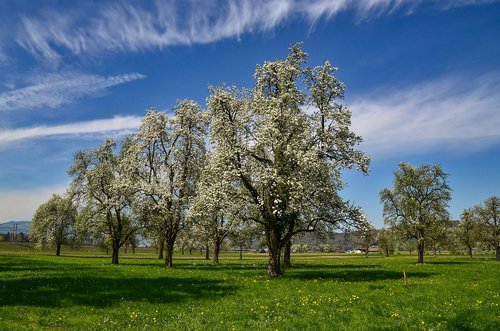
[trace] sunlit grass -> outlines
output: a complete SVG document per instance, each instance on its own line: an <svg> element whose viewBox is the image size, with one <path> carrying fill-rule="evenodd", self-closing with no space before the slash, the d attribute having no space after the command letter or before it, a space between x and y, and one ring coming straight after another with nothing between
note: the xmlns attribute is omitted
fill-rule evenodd
<svg viewBox="0 0 500 331"><path fill-rule="evenodd" d="M345 258L304 255L296 257L294 267L281 277L269 278L265 275L266 264L265 255L251 254L252 259L237 260L233 253L217 267L201 259L201 253L193 254L192 259L177 259L173 270L164 270L162 261L154 259L121 259L120 265L112 266L109 258L57 257L44 255L14 254L0 255L0 329L53 329L228 330L405 330L500 330L500 265L490 257L471 260L463 257L437 257L427 256L425 265L415 265L415 256L389 257L371 256L368 260L356 255ZM406 284L403 279L403 270L408 276Z"/></svg>

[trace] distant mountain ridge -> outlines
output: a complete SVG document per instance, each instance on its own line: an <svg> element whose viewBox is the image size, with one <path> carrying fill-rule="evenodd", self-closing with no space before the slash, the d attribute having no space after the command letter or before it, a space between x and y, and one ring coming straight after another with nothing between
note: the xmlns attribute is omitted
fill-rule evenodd
<svg viewBox="0 0 500 331"><path fill-rule="evenodd" d="M12 232L14 225L18 224L17 225L17 233L21 233L22 232L26 234L30 232L29 231L31 223L30 221L8 221L10 222L0 223L0 233L7 233Z"/></svg>

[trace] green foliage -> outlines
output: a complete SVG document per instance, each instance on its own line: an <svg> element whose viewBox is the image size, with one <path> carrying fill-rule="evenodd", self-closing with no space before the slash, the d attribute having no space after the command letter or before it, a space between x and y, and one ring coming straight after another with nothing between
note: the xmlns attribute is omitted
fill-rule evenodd
<svg viewBox="0 0 500 331"><path fill-rule="evenodd" d="M471 259L473 255L473 250L480 238L480 225L476 218L474 218L473 212L471 209L467 209L462 212L460 221L457 227L455 228L454 233L459 245L463 246L467 251Z"/></svg>
<svg viewBox="0 0 500 331"><path fill-rule="evenodd" d="M492 196L484 201L485 202L475 207L474 208L474 216L477 220L480 230L480 240L487 245L495 249L497 261L500 261L500 198L496 196Z"/></svg>
<svg viewBox="0 0 500 331"><path fill-rule="evenodd" d="M333 328L347 330L496 330L500 324L498 318L500 299L500 271L491 257L473 260L457 257L429 257L425 265L414 265L412 257L405 256L386 258L363 259L358 257L326 258L319 255L297 255L293 269L289 269L285 277L269 278L260 273L266 264L265 256L240 261L227 259L217 267L204 260L179 260L176 267L166 273L160 260L122 258L121 265L110 265L102 259L71 258L59 259L50 256L16 255L0 255L0 329L17 330L25 329L174 330L328 330ZM407 284L403 279L403 270L407 275Z"/></svg>
<svg viewBox="0 0 500 331"><path fill-rule="evenodd" d="M385 223L404 231L406 238L412 238L417 241L418 259L418 263L423 263L423 257L425 245L431 242L432 236L437 230L443 226L443 223L449 220L449 214L447 210L448 204L451 198L451 189L448 184L447 179L448 175L443 171L439 165L423 165L418 168L406 163L401 163L395 172L394 184L392 189L385 188L380 193L380 200L383 205L383 213Z"/></svg>
<svg viewBox="0 0 500 331"><path fill-rule="evenodd" d="M365 256L368 256L368 252L371 245L373 244L377 237L377 233L375 228L373 224L367 221L364 214L354 233L354 242L362 247L361 248L365 251Z"/></svg>
<svg viewBox="0 0 500 331"><path fill-rule="evenodd" d="M427 232L426 244L428 248L432 250L434 254L441 250L452 248L453 244L453 233L452 235L453 227L452 222L448 219L444 219L437 222L433 222L428 229Z"/></svg>
<svg viewBox="0 0 500 331"><path fill-rule="evenodd" d="M397 240L395 231L391 228L385 228L380 230L377 237L378 241L378 246L380 250L384 252L385 256L387 257L391 254L393 254L396 250Z"/></svg>

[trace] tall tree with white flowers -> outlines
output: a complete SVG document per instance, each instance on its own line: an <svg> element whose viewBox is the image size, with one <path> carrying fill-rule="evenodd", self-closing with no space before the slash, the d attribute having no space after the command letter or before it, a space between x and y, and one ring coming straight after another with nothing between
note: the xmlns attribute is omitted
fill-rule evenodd
<svg viewBox="0 0 500 331"><path fill-rule="evenodd" d="M197 194L189 211L189 217L193 226L193 230L199 238L206 238L212 246L213 258L213 264L219 264L219 255L222 243L231 233L238 231L242 224L244 219L244 205L242 205L239 196L239 188L232 185L231 179L223 175L224 171L218 172L228 166L225 159L220 159L220 155L216 154L207 156L207 161L202 173L197 189Z"/></svg>
<svg viewBox="0 0 500 331"><path fill-rule="evenodd" d="M110 239L112 248L112 264L119 264L119 249L141 226L140 219L136 217L132 210L134 192L131 186L127 184L128 178L126 170L123 166L123 159L128 147L128 139L124 142L119 153L115 155L116 142L108 138L102 145L93 150L80 151L75 154L74 162L68 172L73 178L70 189L72 197L80 203L80 214L77 220L76 226L80 235L87 234L95 238L106 237Z"/></svg>
<svg viewBox="0 0 500 331"><path fill-rule="evenodd" d="M355 167L363 173L368 171L369 158L354 148L362 139L350 130L351 112L338 102L344 95L345 86L335 76L336 69L328 62L321 66L312 69L305 66L307 54L302 51L301 44L291 46L288 56L284 59L265 63L257 67L255 73L256 83L254 89L238 91L235 87L211 88L207 102L211 120L210 136L217 158L225 160L226 164L220 166L216 171L224 175L238 191L238 197L245 205L246 217L261 225L265 232L269 254L268 274L274 276L282 273L282 250L297 233L314 230L322 224L337 226L350 221L355 222L360 214L359 210L342 199L338 193L344 186L341 176L342 169Z"/></svg>
<svg viewBox="0 0 500 331"><path fill-rule="evenodd" d="M142 207L148 227L151 232L158 233L165 244L165 267L172 267L172 259L175 242L179 231L183 228L190 200L195 194L196 183L200 174L203 164L206 150L205 144L207 128L206 116L196 102L189 100L182 100L176 104L174 117L152 109L144 117L139 131L132 139L131 145L126 161L132 184Z"/></svg>
<svg viewBox="0 0 500 331"><path fill-rule="evenodd" d="M30 240L35 243L37 248L42 248L46 246L55 247L57 256L59 256L61 251L61 246L73 240L75 236L74 228L74 224L77 217L77 210L71 200L66 197L54 194L48 201L37 208L32 220L30 230Z"/></svg>

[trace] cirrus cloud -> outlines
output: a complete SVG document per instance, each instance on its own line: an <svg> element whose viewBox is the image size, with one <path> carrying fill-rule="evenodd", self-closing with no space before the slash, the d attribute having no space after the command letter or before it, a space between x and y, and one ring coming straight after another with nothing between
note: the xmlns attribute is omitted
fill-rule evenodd
<svg viewBox="0 0 500 331"><path fill-rule="evenodd" d="M110 87L145 78L145 76L138 73L127 73L118 75L103 77L105 76L82 74L49 75L40 79L34 84L14 90L5 92L0 94L0 111L9 111L23 109L46 108L55 108L72 103L76 100L101 93Z"/></svg>
<svg viewBox="0 0 500 331"><path fill-rule="evenodd" d="M105 119L95 120L52 126L40 126L28 128L21 128L4 130L0 130L0 147L9 145L20 140L33 139L45 137L58 136L100 134L113 135L115 136L127 134L136 131L140 125L142 118L138 116L116 116L110 119Z"/></svg>
<svg viewBox="0 0 500 331"><path fill-rule="evenodd" d="M362 136L364 140L363 146L370 153L378 157L388 157L403 154L415 154L435 150L467 150L484 149L500 143L500 73L491 73L476 78L464 77L447 77L414 85L396 90L387 88L382 88L366 96L354 99L350 107L353 112L353 130Z"/></svg>
<svg viewBox="0 0 500 331"><path fill-rule="evenodd" d="M82 58L89 55L100 55L111 52L135 52L179 45L206 44L229 38L239 38L242 34L269 31L288 21L302 19L313 25L320 19L330 19L343 12L353 11L358 22L374 17L401 12L406 15L411 14L419 7L425 6L440 10L447 10L454 7L477 5L495 2L499 0L462 0L444 1L422 0L236 0L171 1L140 2L136 1L100 2L93 6L85 5L72 9L58 10L53 8L40 10L40 15L20 15L20 24L15 34L16 43L37 58L56 63L67 53Z"/></svg>

